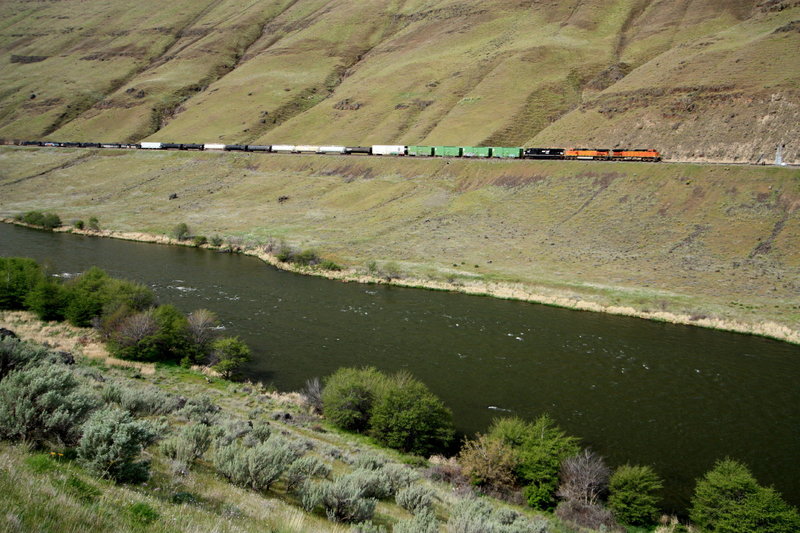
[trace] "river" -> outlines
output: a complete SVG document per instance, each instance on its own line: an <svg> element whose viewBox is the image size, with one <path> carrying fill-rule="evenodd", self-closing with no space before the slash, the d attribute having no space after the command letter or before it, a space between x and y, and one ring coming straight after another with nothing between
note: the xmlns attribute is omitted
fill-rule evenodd
<svg viewBox="0 0 800 533"><path fill-rule="evenodd" d="M637 319L459 294L385 286L337 282L280 271L255 258L194 249L47 232L0 224L0 254L32 257L51 266L51 272L75 274L95 264L115 276L148 284L163 303L173 303L186 312L203 306L218 314L230 335L238 335L253 348L255 358L245 371L249 378L273 384L280 390L298 390L308 378L326 376L339 367L371 365L386 371L407 370L430 387L452 409L458 430L468 434L486 429L493 418L510 414L530 419L548 411L563 428L606 457L612 466L627 462L652 465L666 479L665 504L672 510L685 509L696 479L712 467L716 459L729 456L747 463L761 483L775 486L792 504L800 504L800 386L800 347L767 339Z"/></svg>

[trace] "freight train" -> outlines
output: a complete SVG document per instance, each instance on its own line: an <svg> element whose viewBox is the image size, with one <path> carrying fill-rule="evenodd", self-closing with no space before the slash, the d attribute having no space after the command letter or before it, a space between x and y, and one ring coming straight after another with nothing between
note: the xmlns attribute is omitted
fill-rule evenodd
<svg viewBox="0 0 800 533"><path fill-rule="evenodd" d="M436 157L524 159L590 160L613 161L639 161L656 162L661 161L661 154L655 149L611 149L492 147L463 146L400 145L343 146L325 145L260 145L238 144L145 142L134 143L61 142L49 141L18 141L10 143L25 146L97 148L122 149L225 151L234 151L268 153L284 153L349 154L358 154L383 156Z"/></svg>

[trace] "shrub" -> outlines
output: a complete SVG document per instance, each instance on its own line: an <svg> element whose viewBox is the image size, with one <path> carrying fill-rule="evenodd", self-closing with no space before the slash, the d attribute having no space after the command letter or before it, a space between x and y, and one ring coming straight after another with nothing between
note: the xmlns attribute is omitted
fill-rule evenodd
<svg viewBox="0 0 800 533"><path fill-rule="evenodd" d="M498 438L515 449L519 458L519 464L516 475L520 483L525 484L524 494L530 506L539 509L551 509L555 504L554 495L558 485L558 476L561 464L565 459L579 452L578 440L565 434L547 414L541 416L532 423L526 422L518 418L505 418L496 420L490 428L488 435L493 438Z"/></svg>
<svg viewBox="0 0 800 533"><path fill-rule="evenodd" d="M657 492L663 488L663 482L650 466L633 466L626 464L617 468L610 479L608 504L618 521L626 524L643 526L654 523L658 514L658 499Z"/></svg>
<svg viewBox="0 0 800 533"><path fill-rule="evenodd" d="M215 235L211 237L210 241L213 247L220 247L224 244L224 240L220 235Z"/></svg>
<svg viewBox="0 0 800 533"><path fill-rule="evenodd" d="M196 423L184 427L177 436L162 442L161 447L162 452L168 457L188 465L203 456L210 446L212 441L211 429L205 425Z"/></svg>
<svg viewBox="0 0 800 533"><path fill-rule="evenodd" d="M45 229L52 229L61 226L62 222L60 218L57 214L47 212L43 213L39 211L29 211L22 215L21 220L27 224L44 228Z"/></svg>
<svg viewBox="0 0 800 533"><path fill-rule="evenodd" d="M39 283L46 278L37 262L32 259L12 257L10 258L0 257L0 309L16 310L25 308L25 299L29 292Z"/></svg>
<svg viewBox="0 0 800 533"><path fill-rule="evenodd" d="M317 494L315 498L324 509L329 520L336 522L357 523L369 520L373 517L377 500L363 496L366 487L359 485L359 479L351 476L343 476L332 482L324 481L316 485L315 490Z"/></svg>
<svg viewBox="0 0 800 533"><path fill-rule="evenodd" d="M516 483L515 473L520 463L516 452L510 445L497 438L491 438L486 435L480 435L475 440L466 440L458 456L458 460L463 469L463 473L468 477L473 485L499 491L507 491L513 488Z"/></svg>
<svg viewBox="0 0 800 533"><path fill-rule="evenodd" d="M281 262L292 262L294 255L294 251L286 242L280 242L276 255L276 258Z"/></svg>
<svg viewBox="0 0 800 533"><path fill-rule="evenodd" d="M189 228L187 224L182 222L173 227L170 233L171 237L179 241L184 241L189 239L191 235Z"/></svg>
<svg viewBox="0 0 800 533"><path fill-rule="evenodd" d="M95 399L83 391L74 375L65 368L58 366L40 366L13 372L0 382L0 437L12 440L23 440L39 447L46 442L53 440L65 445L73 445L80 436L81 425L97 403Z"/></svg>
<svg viewBox="0 0 800 533"><path fill-rule="evenodd" d="M83 230L85 226L85 224L83 220L75 220L73 224L74 227L79 230Z"/></svg>
<svg viewBox="0 0 800 533"><path fill-rule="evenodd" d="M315 457L311 456L304 456L294 461L289 467L286 472L286 491L293 492L297 490L310 478L326 478L330 475L332 470L330 466L324 463Z"/></svg>
<svg viewBox="0 0 800 533"><path fill-rule="evenodd" d="M439 529L439 524L433 512L427 509L423 509L417 513L410 519L400 521L393 527L393 533L438 533Z"/></svg>
<svg viewBox="0 0 800 533"><path fill-rule="evenodd" d="M491 517L492 509L488 504L480 500L474 499L466 499L458 503L452 511L447 524L447 529L448 533L488 533L496 531L498 525Z"/></svg>
<svg viewBox="0 0 800 533"><path fill-rule="evenodd" d="M157 415L165 415L174 411L179 408L181 401L179 398L164 392L153 386L142 388L134 388L126 387L119 389L117 401L121 407L134 415L142 416Z"/></svg>
<svg viewBox="0 0 800 533"><path fill-rule="evenodd" d="M335 425L340 428L351 431L362 432L368 428L373 404L379 391L385 385L386 377L371 366L360 369L352 368L341 368L325 380L325 387L322 392L323 410L324 415Z"/></svg>
<svg viewBox="0 0 800 533"><path fill-rule="evenodd" d="M486 501L475 499L465 499L458 503L452 511L445 530L449 533L544 533L548 531L548 522L540 518L529 519L519 514L500 509L493 509Z"/></svg>
<svg viewBox="0 0 800 533"><path fill-rule="evenodd" d="M100 230L99 221L97 217L93 216L89 218L88 225L88 229L89 229L93 231L98 231Z"/></svg>
<svg viewBox="0 0 800 533"><path fill-rule="evenodd" d="M432 508L434 501L435 494L433 490L422 485L417 484L408 486L397 492L396 497L396 503L413 514L417 514L421 512Z"/></svg>
<svg viewBox="0 0 800 533"><path fill-rule="evenodd" d="M323 260L319 265L322 269L332 271L340 271L342 270L342 266L330 260Z"/></svg>
<svg viewBox="0 0 800 533"><path fill-rule="evenodd" d="M788 505L774 489L760 486L746 466L732 459L725 459L716 463L715 467L697 482L690 512L691 520L704 531L723 533L754 533L758 532L787 533L800 530L800 515L796 509Z"/></svg>
<svg viewBox="0 0 800 533"><path fill-rule="evenodd" d="M316 251L308 249L293 255L292 262L302 266L307 266L317 264L321 261Z"/></svg>
<svg viewBox="0 0 800 533"><path fill-rule="evenodd" d="M64 315L68 301L68 291L59 283L51 279L43 279L37 283L27 295L25 299L25 305L30 310L41 320L48 321L55 320L59 321L64 319Z"/></svg>
<svg viewBox="0 0 800 533"><path fill-rule="evenodd" d="M455 458L446 458L440 455L436 455L430 458L430 466L425 473L426 478L436 481L440 481L456 485L464 485L467 481L461 466Z"/></svg>
<svg viewBox="0 0 800 533"><path fill-rule="evenodd" d="M251 351L247 345L237 337L225 337L214 341L211 346L212 350L212 357L215 362L212 366L213 369L221 374L223 378L230 379L240 367L250 360Z"/></svg>
<svg viewBox="0 0 800 533"><path fill-rule="evenodd" d="M375 524L371 522L367 521L352 525L350 529L351 533L387 533L387 530L385 526L380 524Z"/></svg>
<svg viewBox="0 0 800 533"><path fill-rule="evenodd" d="M218 445L213 457L213 463L219 473L230 482L236 485L243 486L247 486L249 479L249 470L247 458L248 449L237 443L225 445Z"/></svg>
<svg viewBox="0 0 800 533"><path fill-rule="evenodd" d="M195 421L207 425L213 425L216 421L216 414L220 411L220 407L215 404L207 396L203 396L196 398L188 399L185 405L177 414L188 420Z"/></svg>
<svg viewBox="0 0 800 533"><path fill-rule="evenodd" d="M271 435L272 431L269 422L265 421L258 421L253 424L251 435L259 442L263 442L267 440Z"/></svg>
<svg viewBox="0 0 800 533"><path fill-rule="evenodd" d="M314 377L314 378L307 380L304 387L301 392L305 398L306 402L312 409L315 413L322 414L323 409L322 386L318 377Z"/></svg>
<svg viewBox="0 0 800 533"><path fill-rule="evenodd" d="M387 390L378 397L373 408L370 422L372 434L380 443L403 452L426 456L447 446L454 436L454 431L451 413L437 397L431 393L425 385L407 376L400 375L393 379Z"/></svg>
<svg viewBox="0 0 800 533"><path fill-rule="evenodd" d="M147 479L148 473L147 463L137 461L142 449L156 440L156 431L148 421L134 419L128 412L113 408L106 408L93 414L84 426L83 433L77 452L79 462L88 470L98 476L122 482L138 482Z"/></svg>
<svg viewBox="0 0 800 533"><path fill-rule="evenodd" d="M363 453L358 453L351 464L355 469L376 470L380 470L386 465L387 461L384 456L378 454L373 452L365 452Z"/></svg>
<svg viewBox="0 0 800 533"><path fill-rule="evenodd" d="M199 247L204 245L207 244L208 240L206 236L196 236L192 239L194 246Z"/></svg>
<svg viewBox="0 0 800 533"><path fill-rule="evenodd" d="M577 500L567 500L559 503L554 514L564 521L594 530L600 529L605 531L617 529L617 525L610 510L597 503L587 503Z"/></svg>
<svg viewBox="0 0 800 533"><path fill-rule="evenodd" d="M410 485L419 479L419 474L407 467L403 465L391 463L384 466L381 470L384 477L385 477L390 489L390 494L395 494L400 490Z"/></svg>
<svg viewBox="0 0 800 533"><path fill-rule="evenodd" d="M571 501L576 501L588 505L598 504L608 485L610 471L601 457L590 450L586 449L573 456L566 459L562 464L560 477L561 481L557 493L560 498Z"/></svg>
<svg viewBox="0 0 800 533"><path fill-rule="evenodd" d="M393 496L392 487L387 478L383 474L382 469L377 470L357 469L341 477L347 478L352 480L353 484L362 488L362 496L369 498L384 499Z"/></svg>
<svg viewBox="0 0 800 533"><path fill-rule="evenodd" d="M267 441L249 449L245 448L238 444L233 444L221 447L215 456L214 463L220 473L232 482L239 485L249 487L255 490L267 490L287 469L299 456L298 452L285 440L276 436L271 436Z"/></svg>
<svg viewBox="0 0 800 533"><path fill-rule="evenodd" d="M0 381L7 377L10 373L48 362L53 363L57 361L57 356L44 347L9 336L2 336L0 339Z"/></svg>

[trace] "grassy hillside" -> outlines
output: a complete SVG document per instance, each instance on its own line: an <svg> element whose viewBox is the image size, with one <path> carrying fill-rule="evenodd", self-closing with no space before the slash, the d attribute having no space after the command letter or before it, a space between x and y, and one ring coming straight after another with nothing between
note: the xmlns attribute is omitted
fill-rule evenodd
<svg viewBox="0 0 800 533"><path fill-rule="evenodd" d="M5 74L0 81L0 137L99 140L141 139L276 143L287 142L357 144L390 142L449 144L655 146L675 160L754 161L773 158L776 144L787 142L786 161L797 161L800 117L800 4L795 0L500 0L490 4L467 0L362 0L256 0L245 5L231 0L175 1L156 10L111 0L90 3L68 0L53 4L12 1L0 5L0 60Z"/></svg>
<svg viewBox="0 0 800 533"><path fill-rule="evenodd" d="M408 277L448 282L453 286L487 286L503 281L508 296L547 295L650 312L668 311L688 315L698 322L707 317L750 322L774 321L799 334L800 248L800 170L782 168L677 164L448 160L343 156L315 156L8 148L0 148L0 215L10 216L33 209L57 211L66 222L97 216L103 228L166 234L179 222L187 222L196 234L239 237L254 244L284 240L299 248L314 248L324 257L366 273L370 264Z"/></svg>

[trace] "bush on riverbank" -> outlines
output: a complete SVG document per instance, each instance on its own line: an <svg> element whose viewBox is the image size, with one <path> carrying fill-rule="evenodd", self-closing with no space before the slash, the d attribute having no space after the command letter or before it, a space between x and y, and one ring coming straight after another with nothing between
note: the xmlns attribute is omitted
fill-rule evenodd
<svg viewBox="0 0 800 533"><path fill-rule="evenodd" d="M744 464L731 459L725 459L717 462L714 468L698 481L692 502L690 517L703 531L718 533L787 533L800 531L800 515L796 509L785 502L779 493L770 487L764 487L759 484Z"/></svg>
<svg viewBox="0 0 800 533"><path fill-rule="evenodd" d="M25 299L37 284L45 279L45 275L37 262L32 259L15 257L0 257L0 309L13 310L26 309Z"/></svg>
<svg viewBox="0 0 800 533"><path fill-rule="evenodd" d="M29 225L39 227L44 229L51 230L62 225L61 219L58 214L47 212L42 212L34 210L16 216L15 219Z"/></svg>
<svg viewBox="0 0 800 533"><path fill-rule="evenodd" d="M403 373L392 376L388 376L371 367L360 369L342 368L328 378L322 393L323 413L337 426L348 431L367 432L383 445L405 452L420 455L427 455L446 448L454 436L451 412L424 384Z"/></svg>
<svg viewBox="0 0 800 533"><path fill-rule="evenodd" d="M559 473L563 461L579 452L578 439L568 435L556 425L553 419L546 414L538 418L533 422L528 422L516 417L497 419L488 430L488 438L497 439L509 446L518 454L519 462L515 473L519 483L524 486L524 496L530 506L537 509L553 509L557 502L555 496L559 481Z"/></svg>
<svg viewBox="0 0 800 533"><path fill-rule="evenodd" d="M158 361L181 362L187 364L216 364L218 371L229 377L249 358L249 348L236 338L217 339L217 316L206 310L197 310L187 317L172 305L157 305L155 295L144 285L110 277L107 273L96 267L90 268L75 278L64 282L60 278L48 277L36 261L24 258L0 258L0 309L27 309L35 313L41 320L65 320L78 327L92 326L99 330L110 351L120 358L139 361Z"/></svg>
<svg viewBox="0 0 800 533"><path fill-rule="evenodd" d="M626 464L618 467L610 478L608 504L617 519L622 523L638 526L644 526L654 523L658 515L658 493L663 487L663 482L651 467Z"/></svg>

